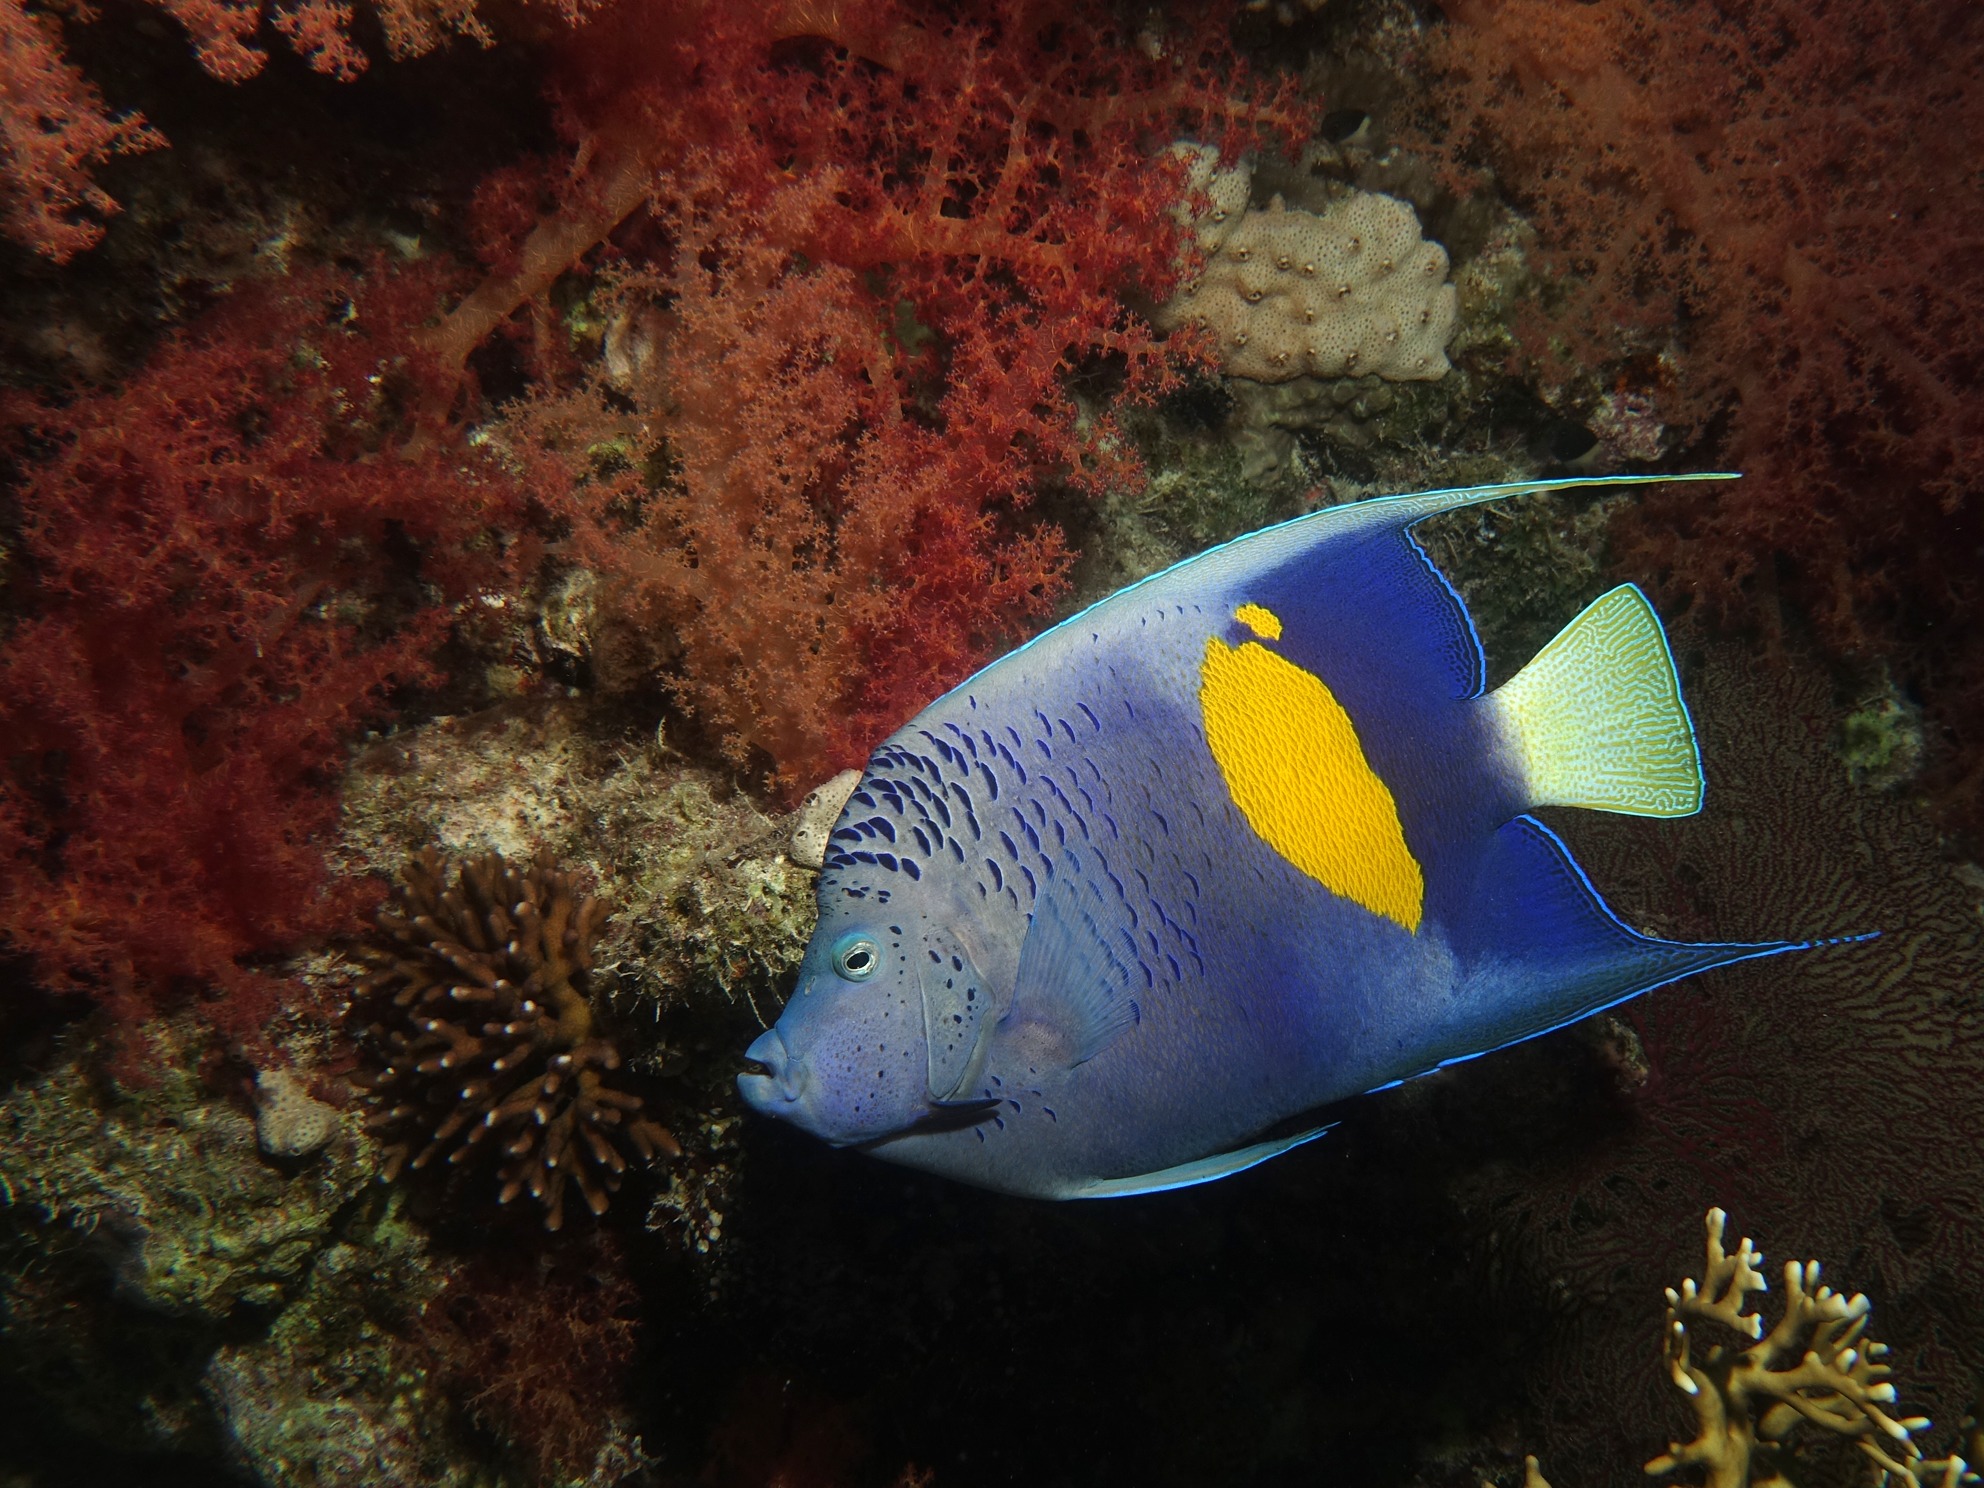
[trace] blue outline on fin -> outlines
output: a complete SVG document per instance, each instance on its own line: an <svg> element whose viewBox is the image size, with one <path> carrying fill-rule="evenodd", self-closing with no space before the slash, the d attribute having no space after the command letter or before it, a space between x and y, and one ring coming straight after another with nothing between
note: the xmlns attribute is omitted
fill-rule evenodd
<svg viewBox="0 0 1984 1488"><path fill-rule="evenodd" d="M1461 700L1473 700L1484 696L1487 690L1487 665L1484 647L1466 602L1447 576L1431 558L1415 535L1414 529L1421 521L1430 520L1430 515L1409 523L1402 529L1402 535L1429 572L1443 588L1463 622L1472 644L1474 663L1474 675L1469 689L1462 694Z"/></svg>
<svg viewBox="0 0 1984 1488"><path fill-rule="evenodd" d="M1123 1178L1085 1180L1064 1197L1079 1199L1105 1199L1163 1192L1199 1185L1237 1174L1318 1138L1333 1129L1334 1122L1290 1137L1277 1138L1150 1173Z"/></svg>
<svg viewBox="0 0 1984 1488"><path fill-rule="evenodd" d="M1614 926L1634 941L1650 946L1686 950L1724 949L1739 952L1713 964L1685 969L1565 1019L1508 1041L1447 1058L1430 1067L1371 1087L1364 1095L1382 1092L1441 1070L1472 1061L1576 1024L1671 984L1727 966L1799 951L1865 943L1881 938L1882 932L1874 931L1796 941L1760 942L1685 942L1660 939L1636 930L1614 911L1558 833L1530 813L1522 813L1510 820L1525 822L1555 846L1562 862L1572 870L1591 902Z"/></svg>
<svg viewBox="0 0 1984 1488"><path fill-rule="evenodd" d="M1697 785L1697 804L1693 811L1678 816L1661 818L1667 820L1684 820L1701 812L1706 804L1708 787L1699 734L1694 722L1682 683L1678 666L1665 627L1658 610L1642 589L1635 583L1630 581L1622 585L1614 586L1614 590L1608 590L1607 595L1622 587L1632 589L1654 619L1656 632L1661 640L1669 671L1674 683L1674 693L1687 727L1694 756ZM1566 845L1558 838L1557 844L1578 871L1586 886L1603 905L1604 900L1590 883ZM1598 597L1603 600L1605 594ZM1593 600L1595 605L1600 600Z"/></svg>

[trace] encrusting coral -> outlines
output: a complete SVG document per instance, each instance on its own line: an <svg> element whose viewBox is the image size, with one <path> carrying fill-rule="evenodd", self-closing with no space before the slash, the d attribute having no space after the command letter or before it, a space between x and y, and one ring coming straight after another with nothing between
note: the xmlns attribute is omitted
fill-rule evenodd
<svg viewBox="0 0 1984 1488"><path fill-rule="evenodd" d="M1450 370L1445 351L1458 315L1457 290L1445 280L1449 261L1443 248L1423 240L1412 206L1389 196L1358 191L1319 214L1288 208L1278 195L1265 210L1245 210L1251 175L1244 165L1216 171L1217 152L1187 145L1188 182L1211 202L1207 214L1196 219L1196 242L1206 264L1156 315L1161 328L1200 325L1214 333L1222 369L1229 375L1270 383L1307 375L1331 377L1373 374L1391 381L1436 380Z"/></svg>
<svg viewBox="0 0 1984 1488"><path fill-rule="evenodd" d="M406 1168L423 1169L438 1157L462 1166L495 1154L503 1204L527 1191L544 1206L546 1229L561 1228L567 1184L576 1186L593 1214L602 1214L627 1169L627 1148L644 1160L680 1151L671 1133L642 1113L642 1099L608 1082L622 1061L613 1044L595 1034L589 995L592 948L606 909L597 897L577 898L569 877L544 857L525 869L489 853L463 864L452 887L445 884L440 854L430 847L407 865L392 908L381 911L365 959L375 968L357 990L350 1019L370 1068L353 1077L375 1107L366 1126L387 1144L383 1176L390 1181Z"/></svg>
<svg viewBox="0 0 1984 1488"><path fill-rule="evenodd" d="M660 735L630 735L581 703L567 700L514 706L399 730L356 756L341 785L345 820L335 862L346 876L389 876L427 844L454 858L493 851L521 861L547 850L562 864L585 867L599 896L615 906L593 951L594 989L629 1019L653 1024L665 1011L690 1015L774 996L801 959L815 920L812 877L785 857L780 823L720 775L686 761Z"/></svg>

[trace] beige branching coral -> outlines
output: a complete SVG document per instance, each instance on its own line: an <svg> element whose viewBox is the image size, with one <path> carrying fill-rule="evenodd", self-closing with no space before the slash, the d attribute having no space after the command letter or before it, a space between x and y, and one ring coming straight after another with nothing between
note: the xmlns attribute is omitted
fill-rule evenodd
<svg viewBox="0 0 1984 1488"><path fill-rule="evenodd" d="M645 1159L680 1151L669 1132L642 1114L642 1099L610 1082L621 1061L616 1048L594 1031L589 991L592 946L605 914L600 899L575 897L569 877L544 858L524 869L490 853L463 864L453 886L446 886L439 854L431 847L406 866L394 906L381 912L365 958L374 969L357 990L349 1020L369 1067L353 1078L374 1107L366 1126L386 1143L386 1179L444 1157L451 1166L494 1161L504 1204L527 1192L544 1207L546 1229L560 1228L567 1185L575 1186L595 1214L603 1213L633 1154Z"/></svg>
<svg viewBox="0 0 1984 1488"><path fill-rule="evenodd" d="M1817 1261L1786 1263L1784 1314L1766 1335L1761 1317L1746 1310L1753 1295L1768 1290L1760 1255L1746 1237L1732 1254L1724 1246L1725 1212L1717 1208L1706 1216L1706 1268L1700 1284L1691 1278L1669 1291L1664 1350L1669 1372L1694 1409L1699 1433L1646 1464L1647 1474L1660 1477L1685 1469L1701 1469L1708 1488L1758 1488L1786 1481L1780 1469L1792 1433L1801 1422L1853 1441L1876 1465L1887 1488L1951 1488L1978 1481L1960 1457L1926 1461L1913 1437L1929 1425L1927 1418L1896 1416L1886 1346L1864 1338L1871 1307L1865 1295L1844 1296L1821 1284ZM1748 1348L1698 1343L1697 1331L1705 1326L1725 1329L1754 1341Z"/></svg>

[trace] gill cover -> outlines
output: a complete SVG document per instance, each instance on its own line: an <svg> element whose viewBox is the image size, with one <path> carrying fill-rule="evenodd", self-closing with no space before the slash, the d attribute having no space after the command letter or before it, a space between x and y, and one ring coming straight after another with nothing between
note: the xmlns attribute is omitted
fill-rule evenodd
<svg viewBox="0 0 1984 1488"><path fill-rule="evenodd" d="M932 1103L943 1104L962 1100L983 1071L987 1041L986 1034L992 1020L992 1000L988 987L966 949L950 936L931 936L925 940L925 952L918 969L927 1051L927 1091Z"/></svg>

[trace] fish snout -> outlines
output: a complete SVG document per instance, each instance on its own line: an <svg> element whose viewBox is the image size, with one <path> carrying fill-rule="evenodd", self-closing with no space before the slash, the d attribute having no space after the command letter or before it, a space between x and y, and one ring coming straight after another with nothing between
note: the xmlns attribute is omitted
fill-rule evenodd
<svg viewBox="0 0 1984 1488"><path fill-rule="evenodd" d="M740 1093L751 1106L767 1114L779 1114L781 1108L800 1100L805 1081L805 1065L792 1054L778 1028L772 1027L761 1034L744 1053L749 1068L736 1077Z"/></svg>

